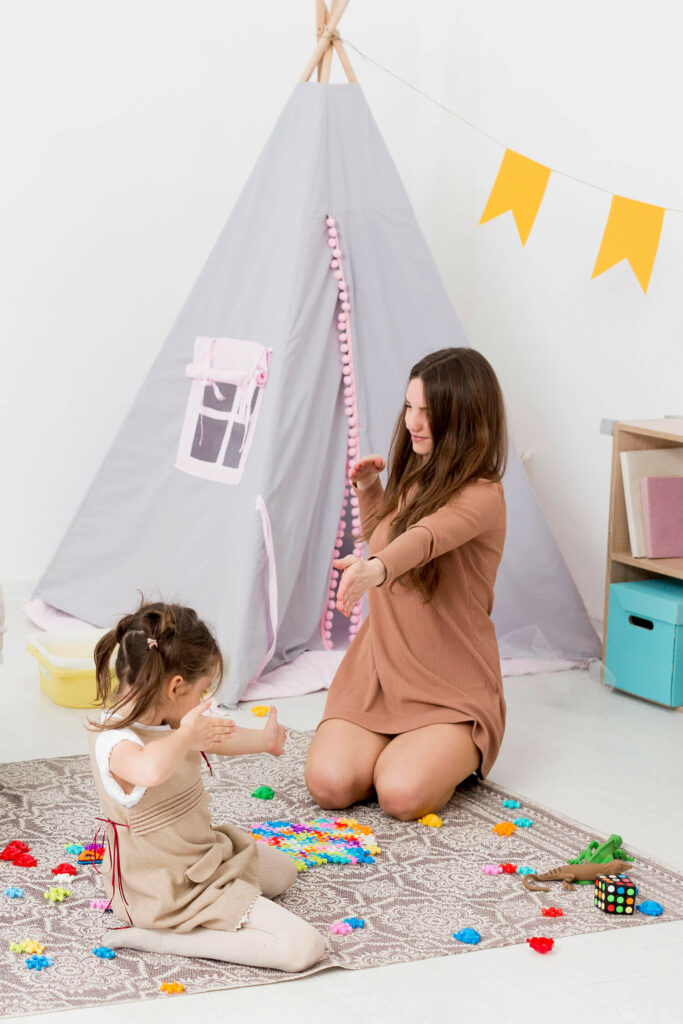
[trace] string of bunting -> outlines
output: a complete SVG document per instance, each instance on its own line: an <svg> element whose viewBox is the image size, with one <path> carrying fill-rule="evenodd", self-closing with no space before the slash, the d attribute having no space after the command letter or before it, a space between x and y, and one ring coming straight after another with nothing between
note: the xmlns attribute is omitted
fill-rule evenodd
<svg viewBox="0 0 683 1024"><path fill-rule="evenodd" d="M365 54L348 39L343 39L343 43L351 48L364 60L374 65L443 110L502 147L505 151L494 184L479 222L483 224L508 212L512 213L523 247L527 241L539 211L551 174L558 174L604 192L608 190L562 171L545 166L506 147L505 144ZM626 258L645 294L647 292L658 248L666 208L652 205L608 192L612 196L611 205L591 278L595 278Z"/></svg>

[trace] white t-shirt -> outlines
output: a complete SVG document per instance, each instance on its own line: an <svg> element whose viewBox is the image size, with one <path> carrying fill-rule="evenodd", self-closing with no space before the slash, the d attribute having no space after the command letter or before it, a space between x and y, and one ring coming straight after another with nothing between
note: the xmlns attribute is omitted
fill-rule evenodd
<svg viewBox="0 0 683 1024"><path fill-rule="evenodd" d="M135 786L131 793L126 793L112 775L109 764L112 751L119 742L128 741L144 746L143 742L130 727L118 729L111 729L100 732L95 742L95 757L104 788L108 794L122 806L127 807L133 807L141 800L147 789L143 786ZM136 722L134 728L155 731L170 731L170 725L153 726L143 725ZM104 722L111 716L111 712L103 712L99 720Z"/></svg>

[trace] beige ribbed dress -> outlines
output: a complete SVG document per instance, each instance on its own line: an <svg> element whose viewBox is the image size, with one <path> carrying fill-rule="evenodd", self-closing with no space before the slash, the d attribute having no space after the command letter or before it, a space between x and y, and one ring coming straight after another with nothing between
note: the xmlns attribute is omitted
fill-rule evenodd
<svg viewBox="0 0 683 1024"><path fill-rule="evenodd" d="M505 711L498 646L491 617L496 574L502 555L507 524L503 484L479 480L465 486L445 505L389 542L392 514L378 523L368 543L368 556L382 559L388 573L383 584L368 591L369 613L341 663L330 688L322 721L334 718L348 720L376 733L394 735L432 724L471 722L473 739L481 754L480 774L485 777L495 761L504 733ZM402 574L438 557L439 579L432 601L425 603L422 593L408 581L399 581ZM357 491L363 529L383 498L383 489L379 478L369 489Z"/></svg>
<svg viewBox="0 0 683 1024"><path fill-rule="evenodd" d="M252 837L231 824L212 825L208 797L201 778L201 756L196 750L189 752L171 777L159 785L147 789L141 799L132 807L121 806L104 788L94 748L99 733L91 730L89 734L90 761L102 812L108 847L101 871L107 897L112 898L112 909L121 920L143 929L172 929L180 933L189 932L197 927L233 931L246 921L249 911L260 894L257 848ZM158 734L142 727L132 726L131 730L143 745L156 740Z"/></svg>

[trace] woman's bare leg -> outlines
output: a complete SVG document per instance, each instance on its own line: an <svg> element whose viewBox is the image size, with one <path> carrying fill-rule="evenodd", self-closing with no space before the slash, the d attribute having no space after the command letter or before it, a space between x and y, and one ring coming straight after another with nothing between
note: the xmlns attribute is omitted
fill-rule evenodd
<svg viewBox="0 0 683 1024"><path fill-rule="evenodd" d="M312 798L324 809L343 809L371 796L373 789L373 774L378 757L391 740L390 736L373 732L343 719L328 719L319 726L309 749L305 770L305 781Z"/></svg>
<svg viewBox="0 0 683 1024"><path fill-rule="evenodd" d="M472 738L472 728L470 723L438 724L420 728L395 736L377 758L373 779L380 806L390 816L407 821L438 811L448 802L458 784L478 768L481 755Z"/></svg>

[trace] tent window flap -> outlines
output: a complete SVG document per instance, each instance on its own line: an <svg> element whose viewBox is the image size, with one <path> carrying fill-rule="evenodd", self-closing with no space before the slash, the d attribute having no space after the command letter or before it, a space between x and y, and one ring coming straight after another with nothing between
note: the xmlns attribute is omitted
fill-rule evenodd
<svg viewBox="0 0 683 1024"><path fill-rule="evenodd" d="M259 343L241 339L196 337L192 362L187 366L186 373L192 382L175 466L180 470L220 482L236 484L241 480L252 439L265 386L267 382L272 350Z"/></svg>

